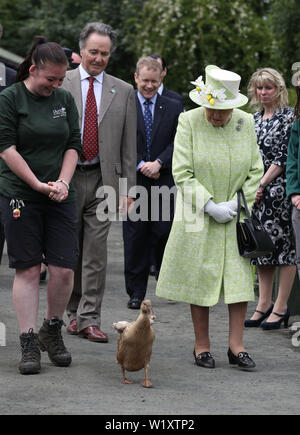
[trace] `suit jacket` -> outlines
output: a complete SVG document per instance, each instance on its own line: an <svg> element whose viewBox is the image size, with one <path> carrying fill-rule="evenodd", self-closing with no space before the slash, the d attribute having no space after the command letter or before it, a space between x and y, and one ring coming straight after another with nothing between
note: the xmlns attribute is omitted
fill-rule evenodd
<svg viewBox="0 0 300 435"><path fill-rule="evenodd" d="M6 85L4 86L0 86L0 92L4 90L7 87L15 83L16 75L16 71L13 69L6 66L5 65L6 81Z"/></svg>
<svg viewBox="0 0 300 435"><path fill-rule="evenodd" d="M181 95L174 91L170 90L165 87L163 87L162 96L173 99L178 100L183 104L183 100Z"/></svg>
<svg viewBox="0 0 300 435"><path fill-rule="evenodd" d="M15 83L16 73L16 71L6 66L5 65L6 81L6 85L4 86L0 86L0 92L7 88L9 86ZM1 221L1 213L0 215L0 265L1 263L3 250L5 237L4 236L4 229L3 225Z"/></svg>
<svg viewBox="0 0 300 435"><path fill-rule="evenodd" d="M161 175L156 184L165 184L170 186L174 184L172 174L172 159L174 144L174 139L177 127L179 114L183 111L183 105L177 100L170 99L157 94L156 104L155 105L152 132L152 137L150 147L150 160L153 161L158 158L164 163L160 171ZM146 132L142 108L136 93L137 119L137 165L143 160L146 160ZM138 184L144 184L143 181L147 182L148 185L150 179L138 172Z"/></svg>
<svg viewBox="0 0 300 435"><path fill-rule="evenodd" d="M117 202L120 195L127 195L129 190L136 185L136 109L134 91L132 86L123 81L104 72L103 78L102 95L100 105L100 110L98 136L99 154L103 185L113 187L117 193ZM82 98L79 68L68 71L63 83L63 88L67 90L73 95L79 114L80 128L82 121ZM119 178L127 178L127 186L121 185L119 190Z"/></svg>

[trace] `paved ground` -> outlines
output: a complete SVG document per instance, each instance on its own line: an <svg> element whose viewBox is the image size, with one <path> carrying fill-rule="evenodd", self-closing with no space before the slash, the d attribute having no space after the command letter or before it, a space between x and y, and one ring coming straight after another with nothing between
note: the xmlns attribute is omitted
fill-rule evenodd
<svg viewBox="0 0 300 435"><path fill-rule="evenodd" d="M112 329L112 322L122 320L135 320L138 312L126 309L127 297L124 290L121 226L114 222L109 240L109 264L106 294L103 303L102 329L109 333L109 344L90 343L86 340L64 334L66 343L73 356L73 364L68 368L54 367L49 361L47 355L43 354L41 374L33 376L21 376L17 368L20 357L18 330L11 300L12 271L8 269L6 255L0 270L0 321L6 325L6 346L0 346L0 414L97 414L110 416L117 415L173 415L232 414L300 414L300 348L292 345L291 333L287 330L265 332L259 329L245 330L245 345L257 364L256 372L244 372L229 366L226 353L227 349L228 319L227 308L222 302L211 309L211 350L216 360L216 368L212 370L196 367L193 358L193 333L188 304L181 303L171 304L155 296L155 279L150 277L148 295L152 302L157 318L155 325L156 337L150 367L149 376L155 387L148 390L140 386L144 372L128 373L128 377L134 381L134 385L122 385L120 367L115 362L118 334ZM46 304L45 284L40 289L40 325L42 322ZM294 344L300 344L300 337L294 336ZM256 306L252 302L249 306L249 313ZM293 317L291 322L300 321L299 317Z"/></svg>

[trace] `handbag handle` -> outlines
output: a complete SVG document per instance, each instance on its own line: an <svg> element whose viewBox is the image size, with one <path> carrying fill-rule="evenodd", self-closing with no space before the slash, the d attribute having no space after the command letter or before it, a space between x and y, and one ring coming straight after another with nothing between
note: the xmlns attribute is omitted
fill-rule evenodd
<svg viewBox="0 0 300 435"><path fill-rule="evenodd" d="M242 189L240 189L237 193L237 203L238 207L237 212L237 220L238 224L240 220L241 204L241 197L242 199L245 211L247 218L251 218L247 204L244 193Z"/></svg>

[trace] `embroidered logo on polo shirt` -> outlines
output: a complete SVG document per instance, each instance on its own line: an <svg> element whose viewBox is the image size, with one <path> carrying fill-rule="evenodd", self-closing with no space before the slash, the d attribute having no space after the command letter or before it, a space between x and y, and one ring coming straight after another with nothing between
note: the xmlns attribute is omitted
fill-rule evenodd
<svg viewBox="0 0 300 435"><path fill-rule="evenodd" d="M64 107L63 107L59 109L53 109L52 114L53 112L53 119L62 117L66 117L67 116L66 112L66 108Z"/></svg>

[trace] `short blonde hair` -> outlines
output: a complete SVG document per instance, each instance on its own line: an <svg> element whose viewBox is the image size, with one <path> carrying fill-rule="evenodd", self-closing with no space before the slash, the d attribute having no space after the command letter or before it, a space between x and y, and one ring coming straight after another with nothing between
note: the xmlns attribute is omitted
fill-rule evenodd
<svg viewBox="0 0 300 435"><path fill-rule="evenodd" d="M162 71L162 66L160 62L153 58L149 56L142 56L138 61L136 67L136 74L139 75L140 69L145 66L147 67L147 69L156 71L157 69L160 73L161 75Z"/></svg>
<svg viewBox="0 0 300 435"><path fill-rule="evenodd" d="M276 92L274 98L277 103L277 107L283 108L287 106L288 102L288 94L285 82L282 76L279 72L274 69L270 68L261 68L254 73L251 78L248 87L248 94L250 101L250 105L255 106L261 107L261 104L258 99L256 90L258 86L262 86L266 84L271 84L276 88Z"/></svg>

